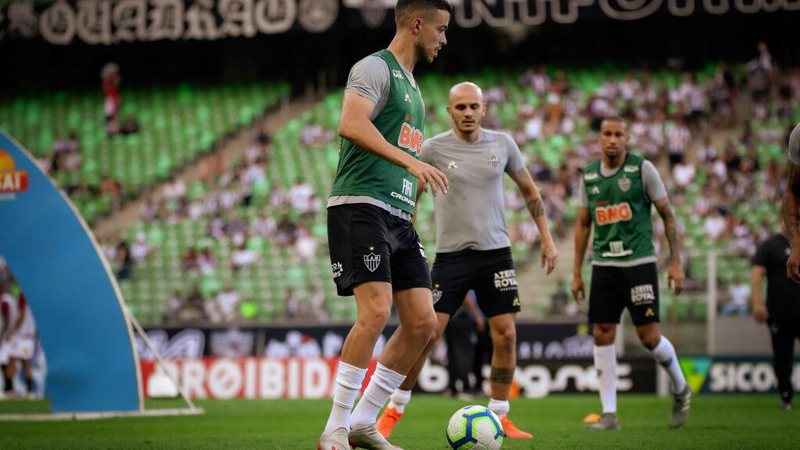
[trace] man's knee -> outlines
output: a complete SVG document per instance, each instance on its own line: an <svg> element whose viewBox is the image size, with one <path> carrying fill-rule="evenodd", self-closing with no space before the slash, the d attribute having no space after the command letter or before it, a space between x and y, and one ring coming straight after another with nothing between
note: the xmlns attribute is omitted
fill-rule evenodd
<svg viewBox="0 0 800 450"><path fill-rule="evenodd" d="M615 337L616 324L601 323L599 324L593 324L593 329L592 331L595 345L604 346L613 344Z"/></svg>
<svg viewBox="0 0 800 450"><path fill-rule="evenodd" d="M642 343L648 350L652 350L657 347L660 342L661 338L660 332L659 328L657 324L650 324L648 325L640 326L636 329L638 337Z"/></svg>
<svg viewBox="0 0 800 450"><path fill-rule="evenodd" d="M492 338L494 350L502 352L509 353L515 348L516 340L516 328L512 322L510 325L499 327L496 329L492 328Z"/></svg>

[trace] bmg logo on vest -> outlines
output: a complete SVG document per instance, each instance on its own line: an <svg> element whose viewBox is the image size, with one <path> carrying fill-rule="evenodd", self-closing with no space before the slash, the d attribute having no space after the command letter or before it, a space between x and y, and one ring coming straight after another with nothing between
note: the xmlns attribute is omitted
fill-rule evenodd
<svg viewBox="0 0 800 450"><path fill-rule="evenodd" d="M5 200L13 200L16 193L28 191L28 175L27 171L17 170L15 163L11 155L2 149L0 149L0 201Z"/></svg>
<svg viewBox="0 0 800 450"><path fill-rule="evenodd" d="M624 203L614 205L595 207L595 213L596 223L599 225L606 225L624 221L630 221L632 218L632 211L628 202L622 202Z"/></svg>
<svg viewBox="0 0 800 450"><path fill-rule="evenodd" d="M509 270L500 271L494 273L494 285L497 290L504 292L517 289L517 283L514 268Z"/></svg>
<svg viewBox="0 0 800 450"><path fill-rule="evenodd" d="M421 148L423 141L423 132L405 123L403 123L398 138L398 146L412 151L419 157L421 153Z"/></svg>

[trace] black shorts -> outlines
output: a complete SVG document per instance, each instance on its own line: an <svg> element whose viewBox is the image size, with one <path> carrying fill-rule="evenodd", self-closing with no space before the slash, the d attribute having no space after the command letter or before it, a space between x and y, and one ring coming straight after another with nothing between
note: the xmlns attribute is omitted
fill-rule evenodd
<svg viewBox="0 0 800 450"><path fill-rule="evenodd" d="M451 315L461 306L469 289L475 291L479 307L488 318L506 313L515 313L520 311L520 304L514 267L510 247L488 251L469 250L447 253L437 253L432 272L434 307L435 311Z"/></svg>
<svg viewBox="0 0 800 450"><path fill-rule="evenodd" d="M657 271L655 262L628 267L593 266L591 282L589 308L589 322L594 323L619 323L623 309L628 308L633 323L638 326L659 321L659 295Z"/></svg>
<svg viewBox="0 0 800 450"><path fill-rule="evenodd" d="M417 234L411 222L392 215L379 207L368 204L347 204L328 208L328 238L333 277L339 296L353 296L353 286L370 281L382 281L392 283L393 290L401 290L419 287L431 289L431 284L427 260Z"/></svg>

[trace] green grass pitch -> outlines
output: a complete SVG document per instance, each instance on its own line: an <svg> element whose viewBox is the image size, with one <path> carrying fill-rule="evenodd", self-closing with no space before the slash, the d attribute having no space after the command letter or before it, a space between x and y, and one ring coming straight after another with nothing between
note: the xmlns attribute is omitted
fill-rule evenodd
<svg viewBox="0 0 800 450"><path fill-rule="evenodd" d="M800 448L800 410L785 411L780 409L777 396L695 396L688 424L680 430L668 430L667 423L670 400L648 395L622 394L618 399L622 430L615 432L588 431L582 428L582 417L599 409L599 399L592 395L554 395L544 399L523 399L512 401L511 417L519 427L535 434L532 440L506 440L503 449L681 449ZM127 418L81 421L37 422L0 422L0 449L315 449L317 438L323 427L330 407L330 400L286 400L230 401L211 400L196 402L207 411L201 416ZM450 415L457 409L470 403L485 404L485 399L465 402L438 396L416 395L408 406L407 414L395 430L391 442L411 450L446 450L445 428ZM48 406L42 402L0 402L0 413L41 412ZM150 401L147 408L178 407L179 401Z"/></svg>

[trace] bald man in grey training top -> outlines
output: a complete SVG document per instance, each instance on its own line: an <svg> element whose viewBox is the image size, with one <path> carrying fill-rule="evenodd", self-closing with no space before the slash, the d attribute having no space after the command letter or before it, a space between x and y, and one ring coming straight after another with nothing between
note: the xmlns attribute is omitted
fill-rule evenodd
<svg viewBox="0 0 800 450"><path fill-rule="evenodd" d="M434 198L437 247L437 252L431 275L433 286L434 308L438 318L437 338L444 330L451 316L462 304L468 291L474 289L481 310L489 319L493 349L490 377L491 397L487 407L499 416L508 438L529 439L532 435L517 428L507 417L510 408L508 398L516 366L516 317L521 305L518 293L507 225L505 221L503 176L506 172L518 186L541 237L541 265L550 273L557 262L557 251L550 232L543 201L537 187L525 166L518 146L508 134L480 128L480 124L487 111L480 87L473 83L464 82L451 87L447 109L452 121L452 129L423 142L421 159L445 173L449 181L448 193ZM390 403L378 421L378 431L387 438L400 419L410 398L412 389L434 343L434 338L420 357L404 381L391 397Z"/></svg>

